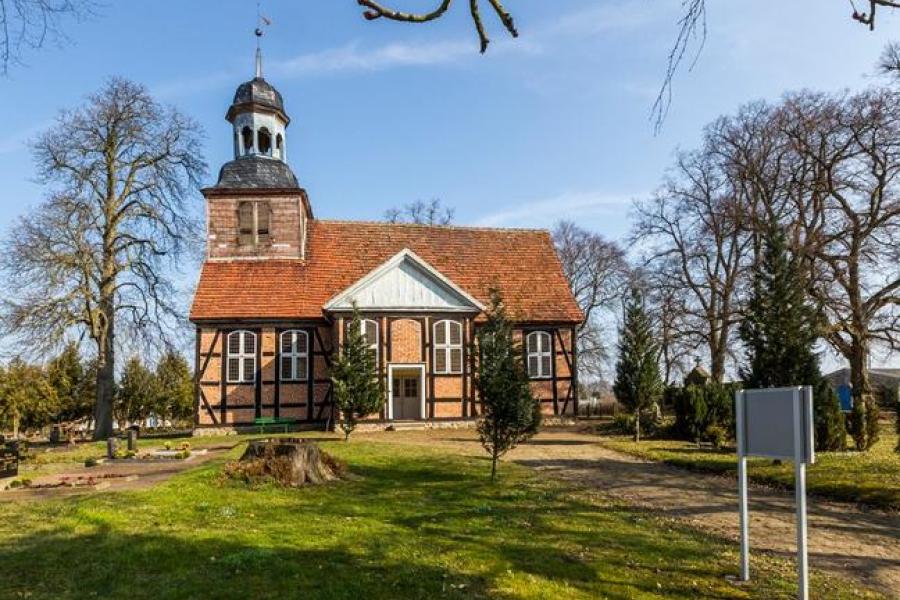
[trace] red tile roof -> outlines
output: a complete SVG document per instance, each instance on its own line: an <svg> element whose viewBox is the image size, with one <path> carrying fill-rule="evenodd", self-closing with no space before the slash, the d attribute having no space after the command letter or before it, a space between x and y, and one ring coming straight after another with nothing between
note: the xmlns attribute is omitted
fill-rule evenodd
<svg viewBox="0 0 900 600"><path fill-rule="evenodd" d="M483 304L489 305L489 289L496 285L503 293L511 318L519 321L575 323L583 318L569 288L548 232L535 230L497 229L315 220L310 222L307 259L208 261L203 265L190 316L191 320L246 318L314 319L323 317L322 307L330 299L405 248L411 250Z"/></svg>

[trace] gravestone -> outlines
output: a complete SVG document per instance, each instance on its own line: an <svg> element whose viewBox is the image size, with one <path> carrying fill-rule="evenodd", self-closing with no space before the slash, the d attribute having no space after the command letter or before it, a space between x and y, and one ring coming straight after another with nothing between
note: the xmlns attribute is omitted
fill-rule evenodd
<svg viewBox="0 0 900 600"><path fill-rule="evenodd" d="M0 478L13 477L18 477L19 461L19 454L17 449L10 444L0 447Z"/></svg>
<svg viewBox="0 0 900 600"><path fill-rule="evenodd" d="M135 429L129 429L127 433L127 449L130 451L137 452L137 442L138 434Z"/></svg>
<svg viewBox="0 0 900 600"><path fill-rule="evenodd" d="M114 437L110 437L107 441L107 458L114 459L116 455L118 448L118 439Z"/></svg>

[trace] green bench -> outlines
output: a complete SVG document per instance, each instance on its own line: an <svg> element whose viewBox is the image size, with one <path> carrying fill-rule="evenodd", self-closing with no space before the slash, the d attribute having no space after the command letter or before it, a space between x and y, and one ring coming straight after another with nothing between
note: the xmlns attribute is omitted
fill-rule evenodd
<svg viewBox="0 0 900 600"><path fill-rule="evenodd" d="M283 427L283 432L287 434L289 427L297 424L297 420L293 418L259 417L254 419L254 425L259 427L260 434L264 433L266 427Z"/></svg>

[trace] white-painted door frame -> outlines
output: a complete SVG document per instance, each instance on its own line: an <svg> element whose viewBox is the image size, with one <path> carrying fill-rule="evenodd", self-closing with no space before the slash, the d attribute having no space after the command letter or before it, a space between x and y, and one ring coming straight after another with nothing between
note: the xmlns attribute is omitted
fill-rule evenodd
<svg viewBox="0 0 900 600"><path fill-rule="evenodd" d="M419 387L420 403L420 419L423 420L427 419L425 392L425 365L421 363L415 363L411 364L389 364L387 375L388 379L387 402L387 418L390 422L394 420L393 401L393 383L394 377L393 375L395 370L416 370L420 371L420 383Z"/></svg>

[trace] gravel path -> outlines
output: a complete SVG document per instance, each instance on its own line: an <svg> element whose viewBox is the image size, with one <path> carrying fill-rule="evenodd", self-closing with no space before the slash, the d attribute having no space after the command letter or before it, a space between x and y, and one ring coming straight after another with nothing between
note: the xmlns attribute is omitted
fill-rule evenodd
<svg viewBox="0 0 900 600"><path fill-rule="evenodd" d="M510 453L505 459L550 473L554 476L594 487L608 495L671 517L679 518L702 530L734 540L738 538L737 489L736 478L701 474L662 464L642 460L607 449L598 444L600 437L563 429L551 429ZM810 567L853 578L900 600L900 515L859 509L855 506L808 498ZM793 557L796 550L793 494L750 485L751 551L762 549ZM469 430L424 432L407 431L370 437L404 443L455 446L461 453L484 455L474 432Z"/></svg>

